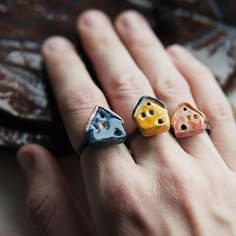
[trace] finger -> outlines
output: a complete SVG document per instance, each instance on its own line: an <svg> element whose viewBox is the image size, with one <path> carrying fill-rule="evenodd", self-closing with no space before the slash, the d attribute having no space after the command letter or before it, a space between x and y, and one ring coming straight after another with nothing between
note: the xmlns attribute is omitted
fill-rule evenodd
<svg viewBox="0 0 236 236"><path fill-rule="evenodd" d="M78 147L83 141L84 137L85 127L96 104L105 108L109 108L105 97L99 88L94 83L88 73L83 63L72 46L67 40L60 37L55 37L46 41L43 46L43 54L49 75L49 78L63 119L72 144L75 150L78 151ZM90 157L100 166L106 166L105 154L104 158ZM118 159L122 162L133 162L132 156L123 156ZM119 167L118 162L116 164L118 169ZM126 148L124 144L122 148ZM109 152L109 149L105 149Z"/></svg>
<svg viewBox="0 0 236 236"><path fill-rule="evenodd" d="M132 133L135 127L135 125L132 119L132 112L137 102L141 96L146 95L152 96L154 93L149 82L141 70L137 66L127 50L121 42L114 30L109 20L102 12L96 11L89 11L80 16L78 23L78 30L83 42L84 46L92 61L99 77L99 79L104 89L112 108L124 118L128 134ZM143 164L151 158L157 158L150 155L142 155L143 153L139 151L140 143L137 147L132 141L131 145L136 163ZM163 139L164 149L170 141L169 139L169 135L163 135L159 137L157 137ZM158 150L160 145L159 144L157 148Z"/></svg>
<svg viewBox="0 0 236 236"><path fill-rule="evenodd" d="M27 209L34 224L42 235L55 235L60 236L69 235L73 236L82 235L90 235L92 229L81 208L77 206L67 186L65 183L61 173L51 155L46 150L39 146L35 145L29 145L20 149L18 153L18 160L27 178L28 184Z"/></svg>
<svg viewBox="0 0 236 236"><path fill-rule="evenodd" d="M143 17L137 13L129 10L128 12L121 14L116 21L116 28L123 41L132 55L135 61L139 66L148 78L157 96L167 104L170 116L171 118L177 105L185 101L191 102L194 105L194 101L190 89L187 82L177 70L169 58L168 55L160 42ZM206 134L202 134L187 138L178 140L182 147L190 154L201 156L200 154L205 153L205 149L202 147L205 142L211 142Z"/></svg>
<svg viewBox="0 0 236 236"><path fill-rule="evenodd" d="M214 77L210 71L201 63L195 58L185 49L179 46L173 46L169 48L169 54L172 60L175 64L178 69L183 75L186 79L191 87L192 93L197 103L199 108L204 112L211 126L211 134L210 134L212 141L221 155L230 168L236 170L236 162L235 158L236 152L236 146L232 144L232 140L236 140L236 127L234 118L232 110L228 101L226 97L216 81Z"/></svg>
<svg viewBox="0 0 236 236"><path fill-rule="evenodd" d="M105 98L99 88L94 83L90 77L83 63L80 59L71 43L66 39L59 37L52 37L45 42L43 46L42 51L52 87L68 134L73 147L77 151L79 146L84 142L84 132L86 124L92 111L97 104L108 109L108 105Z"/></svg>
<svg viewBox="0 0 236 236"><path fill-rule="evenodd" d="M177 104L186 100L193 102L190 90L187 83L178 72L170 60L165 50L160 42L143 17L137 13L133 11L129 11L122 14L117 18L116 22L116 26L117 30L123 41L132 55L135 61L147 76L155 92L159 98L168 104L169 111L171 116L175 109Z"/></svg>
<svg viewBox="0 0 236 236"><path fill-rule="evenodd" d="M126 129L129 135L133 131L135 126L132 120L132 112L137 102L141 96L146 95L152 96L154 94L148 81L142 72L137 66L133 60L125 47L121 42L114 29L108 17L101 12L93 9L82 14L78 20L78 31L83 43L85 49L93 64L106 95L108 97L109 103L113 110L119 114L124 120Z"/></svg>
<svg viewBox="0 0 236 236"><path fill-rule="evenodd" d="M45 42L43 49L43 53L49 74L50 80L62 115L68 132L71 138L71 141L75 149L77 146L78 138L83 139L85 126L95 105L100 105L108 109L108 105L104 96L100 90L98 89L89 76L83 64L72 47L65 39L59 38L53 38ZM126 169L132 169L135 165L135 163L128 151L125 145L116 145L109 148L98 149L88 146L84 150L81 154L81 167L85 183L85 187L87 187L87 179L95 183L101 179L102 173L105 173L108 179L115 180L106 173L113 173L109 170L119 171L121 177ZM96 199L100 192L87 191L88 197L92 196ZM83 152L89 150L91 154L83 155ZM55 47L58 43L64 46ZM84 169L89 169L88 174ZM122 155L118 155L122 149ZM93 202L89 201L90 206ZM92 161L93 165L89 165ZM98 191L102 192L102 188Z"/></svg>

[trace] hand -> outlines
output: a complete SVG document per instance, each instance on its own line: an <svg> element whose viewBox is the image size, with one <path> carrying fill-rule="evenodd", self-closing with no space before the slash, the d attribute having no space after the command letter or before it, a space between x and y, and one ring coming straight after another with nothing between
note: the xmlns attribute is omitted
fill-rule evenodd
<svg viewBox="0 0 236 236"><path fill-rule="evenodd" d="M88 145L80 154L81 166L91 217L82 218L82 203L78 211L60 172L49 153L37 146L24 147L19 153L20 164L32 163L25 168L30 183L29 199L32 216L46 235L85 235L90 233L94 235L179 235L183 236L188 235L236 235L236 157L236 147L233 143L236 138L236 127L229 103L213 77L210 71L180 46L173 46L165 50L152 31L143 17L134 12L125 12L117 18L114 29L109 19L102 13L97 11L89 11L82 14L78 20L77 29L86 51L94 66L102 89L96 86L74 48L68 40L58 37L50 38L45 43L42 50L52 86L72 144L75 150L84 140L84 131L86 123L95 105L111 108L123 118L128 135L132 134L135 128L131 115L134 107L140 97L144 95L156 96L167 104L171 117L176 106L183 101L190 101L205 113L212 129L210 136L206 133L187 138L177 140L168 132L148 139L138 134L131 140L132 157L125 144L99 149L94 149Z"/></svg>

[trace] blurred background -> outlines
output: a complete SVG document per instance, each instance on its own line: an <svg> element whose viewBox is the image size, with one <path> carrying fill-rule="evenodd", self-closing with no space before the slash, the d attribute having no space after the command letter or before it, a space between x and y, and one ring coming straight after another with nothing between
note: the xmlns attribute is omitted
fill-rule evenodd
<svg viewBox="0 0 236 236"><path fill-rule="evenodd" d="M78 160L67 155L73 156L73 152L67 138L47 78L46 73L40 53L40 47L43 41L51 35L62 35L69 38L76 46L79 53L85 62L92 76L96 80L92 67L83 50L75 32L75 19L84 9L95 8L103 10L113 19L121 12L126 9L134 9L142 13L147 19L154 30L165 46L175 43L179 43L187 48L210 68L230 101L236 118L236 1L232 0L121 0L114 1L107 0L0 0L0 155L1 161L0 170L0 236L5 235L2 231L17 231L32 236L31 226L24 212L24 205L26 190L25 180L15 160L15 152L21 146L27 143L40 143L57 155L62 153L64 158L59 158L58 161L77 195Z"/></svg>

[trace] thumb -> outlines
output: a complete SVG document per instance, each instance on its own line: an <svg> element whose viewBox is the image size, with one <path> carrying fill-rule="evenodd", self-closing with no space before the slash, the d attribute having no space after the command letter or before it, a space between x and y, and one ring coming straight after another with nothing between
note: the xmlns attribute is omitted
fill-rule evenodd
<svg viewBox="0 0 236 236"><path fill-rule="evenodd" d="M27 145L20 149L17 155L18 161L26 176L28 183L27 210L32 221L42 235L59 236L63 236L68 235L72 236L85 235L90 235L91 229L90 225L81 208L76 204L68 187L64 180L61 172L56 164L55 160L47 150L37 145Z"/></svg>

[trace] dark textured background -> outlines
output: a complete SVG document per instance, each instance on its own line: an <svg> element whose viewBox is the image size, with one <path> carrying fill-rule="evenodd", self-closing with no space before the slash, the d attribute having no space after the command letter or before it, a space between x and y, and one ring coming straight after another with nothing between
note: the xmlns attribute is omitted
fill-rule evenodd
<svg viewBox="0 0 236 236"><path fill-rule="evenodd" d="M0 147L5 148L16 149L23 144L34 142L40 143L54 151L70 151L70 146L65 133L48 83L40 54L40 46L45 38L51 35L63 35L71 39L76 45L79 52L86 62L92 74L92 69L80 46L79 39L75 36L74 21L80 12L88 8L98 8L104 10L113 18L122 10L133 8L140 11L146 16L153 28L166 46L172 43L180 43L188 48L212 70L228 97L236 114L236 72L235 68L236 48L236 1L207 0L209 1L193 0L152 1L144 0L140 1L134 0L128 1L122 0L118 1L106 0L87 0L82 1L76 0L2 0L0 4Z"/></svg>

